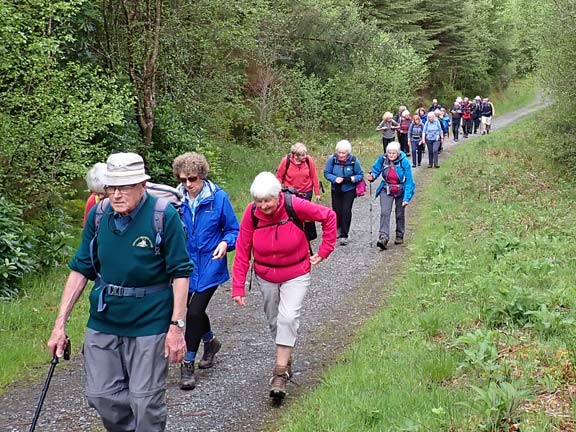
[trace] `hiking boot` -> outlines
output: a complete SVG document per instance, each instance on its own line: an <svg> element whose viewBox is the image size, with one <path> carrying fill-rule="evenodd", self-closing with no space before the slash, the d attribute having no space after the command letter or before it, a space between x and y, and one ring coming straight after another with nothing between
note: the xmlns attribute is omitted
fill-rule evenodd
<svg viewBox="0 0 576 432"><path fill-rule="evenodd" d="M196 384L196 378L194 372L194 362L183 362L181 365L180 389L185 390L191 390L195 388Z"/></svg>
<svg viewBox="0 0 576 432"><path fill-rule="evenodd" d="M404 243L403 238L396 238L394 242L394 244L399 245L403 244Z"/></svg>
<svg viewBox="0 0 576 432"><path fill-rule="evenodd" d="M349 242L349 238L347 237L341 237L340 240L340 245L347 245Z"/></svg>
<svg viewBox="0 0 576 432"><path fill-rule="evenodd" d="M279 366L277 365L274 369L272 377L270 381L271 388L270 389L270 397L276 400L283 400L286 394L286 390L287 382L289 378L288 370L288 366Z"/></svg>
<svg viewBox="0 0 576 432"><path fill-rule="evenodd" d="M380 235L378 240L376 244L381 250L386 250L387 248L388 239L385 236L381 235Z"/></svg>
<svg viewBox="0 0 576 432"><path fill-rule="evenodd" d="M210 342L204 342L204 350L202 358L198 364L199 369L207 369L212 367L214 363L214 359L216 354L221 348L221 344L215 336Z"/></svg>

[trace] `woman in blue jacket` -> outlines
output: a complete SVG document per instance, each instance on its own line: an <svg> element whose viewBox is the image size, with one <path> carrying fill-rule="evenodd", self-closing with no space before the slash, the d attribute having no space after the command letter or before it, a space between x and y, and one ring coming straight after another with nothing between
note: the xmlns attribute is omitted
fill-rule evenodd
<svg viewBox="0 0 576 432"><path fill-rule="evenodd" d="M371 171L367 176L368 181L372 182L381 175L382 180L376 192L376 197L380 195L381 214L380 219L379 238L376 245L381 249L385 250L390 237L389 233L390 229L390 218L393 206L395 206L396 222L396 231L395 244L402 244L405 232L405 208L414 195L415 188L415 184L412 176L411 165L404 152L400 151L400 144L396 142L392 142L387 146L385 155L380 155L374 164Z"/></svg>
<svg viewBox="0 0 576 432"><path fill-rule="evenodd" d="M336 212L338 235L341 245L347 245L349 241L349 232L352 216L352 208L354 200L356 196L356 184L363 179L363 172L359 161L351 152L352 148L350 142L346 140L340 140L336 146L336 152L328 158L325 165L324 172L324 176L331 184L332 209Z"/></svg>
<svg viewBox="0 0 576 432"><path fill-rule="evenodd" d="M439 151L444 139L443 131L440 123L433 112L429 112L427 116L428 120L425 125L422 132L422 143L427 145L429 162L428 168L432 168L432 166L439 169L438 157Z"/></svg>
<svg viewBox="0 0 576 432"><path fill-rule="evenodd" d="M209 170L208 162L204 156L193 151L179 156L173 162L173 173L180 184L177 188L184 194L184 202L181 208L181 215L187 237L187 252L194 265L194 271L190 277L185 336L187 349L181 369L180 389L191 390L197 385L194 371L195 360L201 339L204 343L203 355L197 366L201 369L213 367L215 354L220 350L221 344L214 335L206 309L218 286L229 280L229 276L226 257L227 252L235 249L239 228L238 222L227 194L218 186L206 178Z"/></svg>

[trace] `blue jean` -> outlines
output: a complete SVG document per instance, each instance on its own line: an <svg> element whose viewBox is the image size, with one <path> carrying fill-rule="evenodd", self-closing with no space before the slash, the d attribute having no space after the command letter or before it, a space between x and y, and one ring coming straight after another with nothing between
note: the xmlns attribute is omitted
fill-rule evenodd
<svg viewBox="0 0 576 432"><path fill-rule="evenodd" d="M419 146L420 141L419 139L417 140L412 140L411 145L412 155L412 163L415 167L416 165L420 166L421 164L423 152L423 148Z"/></svg>
<svg viewBox="0 0 576 432"><path fill-rule="evenodd" d="M440 140L438 139L434 140L430 140L426 140L428 151L429 166L438 166L438 155L440 144Z"/></svg>

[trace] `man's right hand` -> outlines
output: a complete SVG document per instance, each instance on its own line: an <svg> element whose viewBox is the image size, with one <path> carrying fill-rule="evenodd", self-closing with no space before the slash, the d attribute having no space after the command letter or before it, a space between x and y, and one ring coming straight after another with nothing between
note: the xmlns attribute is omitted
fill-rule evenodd
<svg viewBox="0 0 576 432"><path fill-rule="evenodd" d="M66 332L65 328L61 328L55 326L52 331L50 338L47 343L48 348L52 356L55 354L58 358L62 358L64 350L67 344Z"/></svg>

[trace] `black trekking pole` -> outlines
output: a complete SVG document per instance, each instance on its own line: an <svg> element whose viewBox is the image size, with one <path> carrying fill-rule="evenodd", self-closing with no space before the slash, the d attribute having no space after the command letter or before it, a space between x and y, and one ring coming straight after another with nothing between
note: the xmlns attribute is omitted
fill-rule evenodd
<svg viewBox="0 0 576 432"><path fill-rule="evenodd" d="M372 188L372 182L369 182L369 197L370 205L369 203L370 219L370 248L374 247L373 246L373 209Z"/></svg>
<svg viewBox="0 0 576 432"><path fill-rule="evenodd" d="M50 364L50 368L41 394L38 403L32 422L30 427L29 432L33 432L35 430L39 417L50 383L56 366L58 364L59 360L55 352L52 359ZM71 347L70 341L68 337L66 337L66 346L64 350L63 357L66 361L70 359Z"/></svg>

